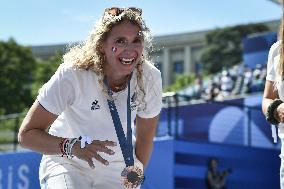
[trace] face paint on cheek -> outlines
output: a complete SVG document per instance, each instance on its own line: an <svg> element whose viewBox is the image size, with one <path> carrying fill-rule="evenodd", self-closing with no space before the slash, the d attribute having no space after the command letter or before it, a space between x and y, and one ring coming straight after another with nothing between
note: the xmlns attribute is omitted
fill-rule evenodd
<svg viewBox="0 0 284 189"><path fill-rule="evenodd" d="M117 48L116 47L112 47L111 50L111 51L115 53L117 50Z"/></svg>

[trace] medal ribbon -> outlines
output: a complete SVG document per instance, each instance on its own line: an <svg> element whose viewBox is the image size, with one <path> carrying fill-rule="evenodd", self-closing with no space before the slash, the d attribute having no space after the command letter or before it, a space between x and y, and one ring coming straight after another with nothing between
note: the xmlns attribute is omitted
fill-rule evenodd
<svg viewBox="0 0 284 189"><path fill-rule="evenodd" d="M108 98L107 100L109 108L112 118L116 132L116 134L118 138L120 146L124 159L126 166L126 167L135 165L134 164L133 152L132 139L131 118L130 96L130 80L129 78L128 84L128 88L127 107L127 134L126 138L125 136L121 122L113 99L109 100ZM106 78L105 77L104 82L107 87L109 96L112 97L113 93L110 88L107 82Z"/></svg>

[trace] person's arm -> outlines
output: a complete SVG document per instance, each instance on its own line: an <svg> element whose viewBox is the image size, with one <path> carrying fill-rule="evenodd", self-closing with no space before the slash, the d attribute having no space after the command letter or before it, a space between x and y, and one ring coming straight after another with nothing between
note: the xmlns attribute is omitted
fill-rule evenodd
<svg viewBox="0 0 284 189"><path fill-rule="evenodd" d="M214 179L211 171L207 171L207 181L210 188L214 187L216 184L215 183L216 181Z"/></svg>
<svg viewBox="0 0 284 189"><path fill-rule="evenodd" d="M267 80L265 84L264 93L263 92L262 106L262 110L264 114L266 114L268 106L269 106L274 99L278 98L278 94L277 90L274 89L274 83L273 81L269 81Z"/></svg>
<svg viewBox="0 0 284 189"><path fill-rule="evenodd" d="M221 174L219 182L219 186L223 188L224 187L226 187L226 179L229 174L230 173L226 170L220 173Z"/></svg>
<svg viewBox="0 0 284 189"><path fill-rule="evenodd" d="M272 103L274 99L279 98L278 90L275 87L275 82L277 79L277 70L279 67L274 65L277 65L277 62L274 61L278 61L280 60L276 58L279 54L281 45L280 40L272 45L269 51L268 59L267 64L267 73L266 77L265 88L263 93L262 106L262 110L264 114L266 114L269 106ZM274 111L274 118L278 120L280 122L284 122L284 107L283 103L277 107Z"/></svg>
<svg viewBox="0 0 284 189"><path fill-rule="evenodd" d="M18 137L19 144L23 147L26 148L45 154L60 154L61 152L59 146L60 140L62 140L58 137L53 136L47 133L47 131L46 131L50 125L54 122L57 117L57 115L51 113L46 110L40 105L38 101L35 101L23 121L19 130Z"/></svg>
<svg viewBox="0 0 284 189"><path fill-rule="evenodd" d="M56 155L54 154L62 155L59 145L62 139L62 138L50 135L47 131L50 125L54 122L57 117L57 115L51 113L46 110L42 107L38 101L35 101L25 117L19 130L18 137L19 144L24 147L39 152L43 154ZM85 161L91 166L89 167L95 167L92 158L94 158L106 165L109 163L96 152L103 152L113 156L114 152L106 146L115 146L116 144L111 141L102 141L94 140L91 144L82 149L80 147L79 141L77 141L72 149L72 154Z"/></svg>
<svg viewBox="0 0 284 189"><path fill-rule="evenodd" d="M153 118L142 118L138 116L137 115L136 122L136 148L135 150L137 158L141 161L145 168L151 156L152 151L153 147L153 139L156 133L156 129L159 118L159 116L157 116Z"/></svg>
<svg viewBox="0 0 284 189"><path fill-rule="evenodd" d="M265 88L264 90L262 104L262 110L264 114L266 114L268 106L272 103L274 99L279 98L277 89L275 91L274 83L273 81L269 81L267 80L265 84ZM283 123L284 121L284 104L282 103L276 108L274 112L274 116L278 121Z"/></svg>

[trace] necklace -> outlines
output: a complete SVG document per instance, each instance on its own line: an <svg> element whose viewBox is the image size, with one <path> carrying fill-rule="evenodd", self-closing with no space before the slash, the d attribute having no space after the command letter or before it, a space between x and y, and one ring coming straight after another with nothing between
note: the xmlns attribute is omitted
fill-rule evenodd
<svg viewBox="0 0 284 189"><path fill-rule="evenodd" d="M123 87L114 87L114 92L123 90L125 88Z"/></svg>
<svg viewBox="0 0 284 189"><path fill-rule="evenodd" d="M113 88L115 91L119 91L124 89L126 86L126 84L124 82L122 85L118 86L114 86Z"/></svg>

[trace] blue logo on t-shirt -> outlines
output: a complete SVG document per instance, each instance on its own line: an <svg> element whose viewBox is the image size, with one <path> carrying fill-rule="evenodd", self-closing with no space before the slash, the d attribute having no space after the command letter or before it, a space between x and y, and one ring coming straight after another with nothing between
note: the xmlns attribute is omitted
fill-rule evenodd
<svg viewBox="0 0 284 189"><path fill-rule="evenodd" d="M95 110L100 109L100 105L98 104L98 100L94 100L96 101L92 102L91 110Z"/></svg>

